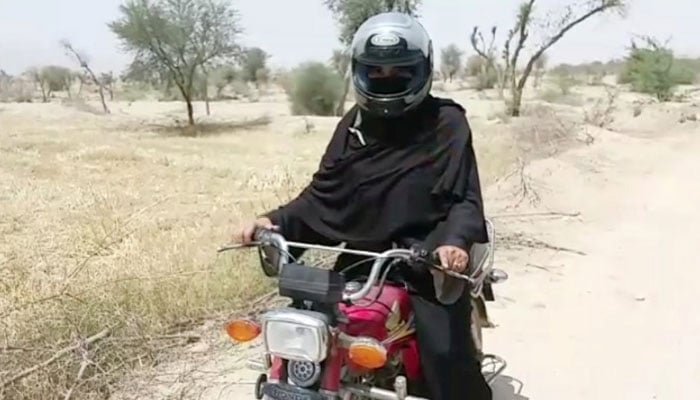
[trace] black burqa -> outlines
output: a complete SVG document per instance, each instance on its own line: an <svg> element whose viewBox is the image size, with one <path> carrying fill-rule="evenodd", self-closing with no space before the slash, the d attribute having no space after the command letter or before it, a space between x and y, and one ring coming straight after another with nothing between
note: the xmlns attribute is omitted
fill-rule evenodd
<svg viewBox="0 0 700 400"><path fill-rule="evenodd" d="M344 243L351 248L382 251L395 244L407 246L420 241L429 251L441 245L453 245L468 250L472 243L483 243L487 241L478 171L473 149L471 133L463 107L449 100L430 96L414 111L400 118L390 119L368 118L364 113L358 121L358 107L353 107L339 122L311 182L298 197L282 207L266 214L288 239L331 245ZM471 306L467 292L455 304L445 305L436 301L431 275L427 274L409 279L423 370L430 398L434 400L454 400L468 398L479 400L491 400L491 392L481 373L468 325ZM337 270L357 261L357 257L342 255L335 266Z"/></svg>
<svg viewBox="0 0 700 400"><path fill-rule="evenodd" d="M405 117L393 119L368 118L363 114L363 121L356 128L357 105L340 120L322 158L318 171L314 174L311 182L297 198L266 216L284 225L284 219L291 216L300 219L314 231L330 241L357 244L396 242L426 239L429 233L433 246L450 244L467 249L471 243L483 243L487 241L478 171L472 145L471 131L461 106L447 99L428 97L418 108Z"/></svg>

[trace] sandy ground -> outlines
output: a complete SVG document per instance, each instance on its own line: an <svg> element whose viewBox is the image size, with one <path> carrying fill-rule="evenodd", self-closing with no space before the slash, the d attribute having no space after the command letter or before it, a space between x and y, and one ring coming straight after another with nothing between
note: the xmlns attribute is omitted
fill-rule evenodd
<svg viewBox="0 0 700 400"><path fill-rule="evenodd" d="M494 219L498 231L525 235L572 251L497 247L497 265L510 274L510 280L496 288L497 301L490 304L490 313L497 327L485 331L486 349L508 360L506 373L494 383L495 400L660 399L676 400L697 399L700 387L700 320L694 306L700 274L695 251L700 240L700 185L696 176L700 166L700 127L675 124L666 118L668 128L653 135L629 129L616 133L604 130L590 131L595 143L531 163L525 171L540 201L513 209L513 189L521 184L516 175L489 187L486 193L488 212ZM172 395L204 399L252 399L253 382L257 374L245 368L243 359L256 352L256 348L237 349L223 340L219 333L171 361L164 363L140 390L130 390L117 398L166 398ZM581 213L571 217L546 215L539 217L512 216L530 213Z"/></svg>
<svg viewBox="0 0 700 400"><path fill-rule="evenodd" d="M552 243L584 252L585 256L561 252L536 251L529 254L499 251L499 264L511 273L511 280L498 289L500 300L490 309L498 327L487 332L486 346L510 362L505 377L497 382L498 399L697 399L700 388L700 318L693 309L698 278L696 247L700 240L700 212L697 207L700 196L700 185L695 175L700 165L700 132L659 139L638 139L610 134L599 136L596 145L533 164L530 173L540 177L548 190L543 205L548 209L582 213L578 219L500 221L499 226L535 233Z"/></svg>
<svg viewBox="0 0 700 400"><path fill-rule="evenodd" d="M550 105L556 115L537 119L525 117L508 124L497 116L501 102L465 90L453 96L467 106L476 139L477 153L486 173L484 179L487 211L504 237L525 237L571 251L497 243L496 264L510 274L510 280L496 288L497 301L488 305L496 328L484 331L486 350L504 357L509 364L504 376L494 383L495 400L659 399L680 400L700 398L700 321L693 302L700 275L694 251L700 241L700 185L696 176L700 166L700 124L695 120L680 122L685 114L700 116L698 101L663 105L646 105L640 115L633 115L630 105L638 96L624 92L609 131L588 125L584 130L594 142L562 153L555 152L560 135L572 130L557 118L581 113L578 106ZM181 104L144 102L114 104L112 117L99 116L56 104L0 105L0 187L23 189L0 193L0 214L7 213L0 244L22 256L23 240L35 238L39 232L53 232L68 221L83 223L63 211L83 204L92 192L108 194L114 214L127 216L168 192L178 200L147 216L156 246L176 239L193 243L171 249L168 255L135 265L178 265L180 254L197 253L192 266L212 257L210 253L237 220L280 200L275 188L286 185L294 192L313 169L335 120L327 118L292 118L279 99L265 99L255 104L215 104L215 122L268 116L273 120L268 126L195 139L170 136L156 130L157 126L182 116ZM137 370L120 384L114 399L251 399L256 373L245 368L245 359L259 351L258 347L235 348L225 337L219 319L197 329L202 341L167 354L155 369ZM537 196L516 206L522 175L496 180L518 156L519 136L542 139L525 150L554 156L536 159L525 167L526 181ZM195 281L183 280L181 291L173 291L172 306L161 309L178 314L183 305L173 300L181 293L190 293ZM579 95L588 106L601 89L581 88ZM24 221L21 229L9 226L30 211L41 217ZM522 213L578 213L576 217L526 216ZM124 265L146 249L145 245L124 253ZM201 302L211 298L212 286L203 285ZM120 266L107 256L102 262ZM73 190L73 197L65 196L66 188ZM310 134L304 127L313 124ZM254 141L256 153L249 151Z"/></svg>

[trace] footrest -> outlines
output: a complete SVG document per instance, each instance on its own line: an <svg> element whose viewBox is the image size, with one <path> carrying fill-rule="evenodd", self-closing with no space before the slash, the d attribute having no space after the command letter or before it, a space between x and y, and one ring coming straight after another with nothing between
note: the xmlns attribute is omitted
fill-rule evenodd
<svg viewBox="0 0 700 400"><path fill-rule="evenodd" d="M487 383L491 384L505 369L507 365L506 361L500 357L492 354L484 354L482 360L482 372L487 382Z"/></svg>

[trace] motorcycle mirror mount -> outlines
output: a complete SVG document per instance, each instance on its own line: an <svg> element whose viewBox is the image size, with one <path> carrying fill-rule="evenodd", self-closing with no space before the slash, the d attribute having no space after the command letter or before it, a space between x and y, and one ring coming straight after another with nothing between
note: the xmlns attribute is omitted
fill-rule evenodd
<svg viewBox="0 0 700 400"><path fill-rule="evenodd" d="M284 257L279 256L281 251L273 246L267 245L258 246L258 250L260 263L264 273L268 277L275 277L279 276L281 270Z"/></svg>
<svg viewBox="0 0 700 400"><path fill-rule="evenodd" d="M493 284L496 284L501 283L507 280L509 276L508 275L505 271L498 269L493 269L489 272L488 277L488 281Z"/></svg>
<svg viewBox="0 0 700 400"><path fill-rule="evenodd" d="M260 229L255 234L255 238L258 243L258 250L261 266L265 275L269 277L278 277L282 269L289 261L290 255L287 243L281 235L273 231L264 229Z"/></svg>

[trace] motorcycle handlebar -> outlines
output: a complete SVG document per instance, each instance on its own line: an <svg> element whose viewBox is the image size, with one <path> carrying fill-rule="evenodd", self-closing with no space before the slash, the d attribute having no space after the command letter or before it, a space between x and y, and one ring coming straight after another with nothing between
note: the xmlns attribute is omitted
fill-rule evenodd
<svg viewBox="0 0 700 400"><path fill-rule="evenodd" d="M290 255L289 251L290 247L346 253L375 258L368 279L359 291L343 295L343 300L353 302L366 297L378 280L383 266L387 261L398 258L408 261L421 261L436 269L450 276L467 281L472 281L467 276L442 268L434 254L418 247L391 249L380 253L367 251L357 250L287 241L280 233L265 229L257 229L254 235L255 242L248 246L270 246L275 248L279 254L279 265L282 267L288 263ZM247 246L230 246L218 250L223 251Z"/></svg>

